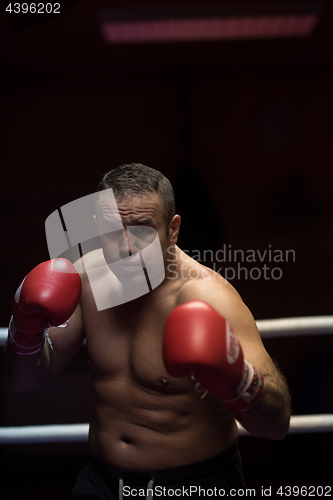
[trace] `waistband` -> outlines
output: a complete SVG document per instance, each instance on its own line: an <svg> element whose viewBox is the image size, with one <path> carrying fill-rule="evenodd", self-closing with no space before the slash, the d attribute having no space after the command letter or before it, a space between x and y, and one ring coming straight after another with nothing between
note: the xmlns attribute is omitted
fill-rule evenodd
<svg viewBox="0 0 333 500"><path fill-rule="evenodd" d="M131 469L121 469L110 467L101 461L93 454L90 455L92 465L96 471L100 473L106 478L117 481L121 478L126 483L130 483L137 485L147 485L148 482L153 479L155 484L158 483L165 485L175 484L181 482L187 482L204 478L215 474L237 463L241 463L241 458L238 446L238 438L237 441L229 448L223 452L207 460L202 461L187 465L162 469L151 469L147 470Z"/></svg>

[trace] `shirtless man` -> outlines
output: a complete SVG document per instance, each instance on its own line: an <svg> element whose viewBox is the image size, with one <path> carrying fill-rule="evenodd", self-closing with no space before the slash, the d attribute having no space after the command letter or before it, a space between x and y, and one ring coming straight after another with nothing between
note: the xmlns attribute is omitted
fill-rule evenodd
<svg viewBox="0 0 333 500"><path fill-rule="evenodd" d="M120 167L106 174L98 187L99 192L112 187L124 230L110 242L102 238L102 249L91 252L85 259L85 265L96 268L106 262L112 246L112 260L117 262L134 251L135 237L129 235L132 227L153 228L158 234L164 261L165 277L159 286L134 300L103 310L97 310L87 273L61 272L63 263L59 260L59 270L51 263L44 263L33 270L17 293L13 302L13 317L6 349L11 385L15 391L31 390L52 380L73 356L86 338L92 381L92 412L89 437L91 460L79 476L73 495L75 499L117 499L119 495L140 496L139 486L158 496L168 496L167 490L159 491L162 486L173 490L169 496L198 496L199 487L215 489L215 497L222 490L237 498L237 489L245 487L237 444L238 433L235 418L253 435L280 440L287 435L290 415L289 393L284 380L264 348L253 317L234 288L219 275L190 258L176 244L180 226L180 216L175 214L173 191L169 181L159 172L139 164ZM96 224L102 234L104 225L112 221L112 210L96 201ZM52 290L40 307L29 288L45 289L45 282L52 282ZM74 309L66 329L49 328L50 342L44 342L45 332L41 331L50 324L57 325L65 321ZM235 359L226 361L227 337L233 344ZM249 386L250 398L246 398L240 381ZM212 369L210 358L217 353L217 365ZM200 340L199 354L195 344L199 334ZM229 323L236 336L228 331ZM54 274L65 278L55 279Z"/></svg>

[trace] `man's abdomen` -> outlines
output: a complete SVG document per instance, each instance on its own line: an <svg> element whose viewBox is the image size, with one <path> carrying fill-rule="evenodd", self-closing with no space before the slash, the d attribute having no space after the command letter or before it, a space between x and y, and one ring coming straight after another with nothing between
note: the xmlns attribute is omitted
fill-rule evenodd
<svg viewBox="0 0 333 500"><path fill-rule="evenodd" d="M118 468L145 469L176 467L208 459L228 449L237 439L238 432L232 414L224 408L222 404L210 395L203 399L195 392L172 394L160 394L156 391L148 390L120 379L111 381L94 381L93 386L93 410L90 428L89 443L92 453L109 466Z"/></svg>

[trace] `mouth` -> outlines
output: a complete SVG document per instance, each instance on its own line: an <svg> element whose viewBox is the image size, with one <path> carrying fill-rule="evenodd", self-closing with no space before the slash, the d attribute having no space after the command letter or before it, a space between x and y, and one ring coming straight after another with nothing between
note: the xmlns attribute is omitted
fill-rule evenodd
<svg viewBox="0 0 333 500"><path fill-rule="evenodd" d="M120 268L125 271L128 272L132 272L137 271L137 272L142 270L142 268L141 266L133 265L121 265Z"/></svg>
<svg viewBox="0 0 333 500"><path fill-rule="evenodd" d="M135 273L142 272L142 266L137 264L123 262L121 261L116 262L118 263L114 263L110 266L111 270L120 272L131 273Z"/></svg>

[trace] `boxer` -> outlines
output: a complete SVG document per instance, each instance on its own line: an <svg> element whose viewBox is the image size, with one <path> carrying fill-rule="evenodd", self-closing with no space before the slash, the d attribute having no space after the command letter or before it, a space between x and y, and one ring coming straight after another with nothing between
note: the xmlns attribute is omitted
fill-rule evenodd
<svg viewBox="0 0 333 500"><path fill-rule="evenodd" d="M161 486L164 495L199 497L199 488L220 490L237 498L237 490L245 487L237 442L238 434L235 418L253 435L274 439L283 439L288 431L290 412L289 392L285 380L264 348L253 317L234 288L219 275L190 258L176 245L180 227L180 217L175 213L173 191L170 183L160 172L140 164L120 166L104 176L97 191L113 188L124 230L112 240L113 261L124 259L126 247L130 253L136 245L128 236L132 227L152 227L158 234L165 266L165 278L159 286L134 300L103 310L97 309L84 265L74 264L81 274L74 272L69 263L53 261L40 265L27 276L15 296L9 338L6 348L11 384L15 391L31 390L49 381L63 368L86 338L92 381L92 413L89 436L91 459L79 476L73 492L73 499L115 499L128 493L137 494L140 488L158 492ZM104 237L102 247L84 257L85 265L102 269L108 250L108 240ZM102 211L97 201L95 219L99 228L113 216L105 204ZM69 326L64 329L55 328L67 320ZM60 272L67 266L72 272Z"/></svg>

